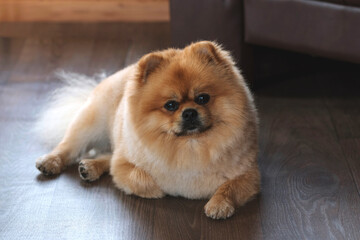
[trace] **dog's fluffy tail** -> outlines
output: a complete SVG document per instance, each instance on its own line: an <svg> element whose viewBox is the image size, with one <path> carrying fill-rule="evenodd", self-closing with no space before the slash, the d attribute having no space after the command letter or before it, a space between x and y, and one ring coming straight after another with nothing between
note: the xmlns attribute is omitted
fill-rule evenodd
<svg viewBox="0 0 360 240"><path fill-rule="evenodd" d="M85 76L80 74L72 73L62 71L55 74L63 82L63 86L55 90L49 97L49 101L40 113L33 129L38 139L48 147L51 148L55 147L62 139L68 126L76 114L87 100L93 90L98 84L100 80L105 78L105 73L99 74L92 77Z"/></svg>

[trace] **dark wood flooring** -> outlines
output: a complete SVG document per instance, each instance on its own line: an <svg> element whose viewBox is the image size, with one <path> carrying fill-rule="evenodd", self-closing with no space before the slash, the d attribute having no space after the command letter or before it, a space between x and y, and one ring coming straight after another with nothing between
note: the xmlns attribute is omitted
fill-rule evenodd
<svg viewBox="0 0 360 240"><path fill-rule="evenodd" d="M262 193L253 201L238 210L235 216L225 221L215 221L208 218L202 213L205 202L171 197L158 200L148 200L126 195L114 187L109 176L105 176L98 181L90 184L83 182L78 176L77 167L72 167L61 175L50 179L42 176L35 167L36 158L46 153L47 149L40 145L30 131L36 114L44 103L46 94L59 85L52 75L58 68L88 74L93 74L102 70L111 73L135 61L144 54L152 50L165 48L170 45L169 24L0 24L0 239L223 239L360 239L360 71L354 67L336 68L337 64L309 73L290 76L280 81L273 80L255 93L260 115L260 153L259 160L262 176Z"/></svg>

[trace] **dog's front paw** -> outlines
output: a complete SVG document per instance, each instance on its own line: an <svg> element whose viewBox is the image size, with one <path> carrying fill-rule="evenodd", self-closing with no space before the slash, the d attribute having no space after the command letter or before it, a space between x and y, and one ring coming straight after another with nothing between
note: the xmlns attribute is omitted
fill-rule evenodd
<svg viewBox="0 0 360 240"><path fill-rule="evenodd" d="M58 155L49 154L41 157L36 161L36 166L42 174L47 175L52 175L59 174L64 168L64 164L62 160Z"/></svg>
<svg viewBox="0 0 360 240"><path fill-rule="evenodd" d="M225 219L230 217L234 214L235 210L234 204L229 200L221 196L216 196L215 194L208 202L205 206L204 208L206 216L207 216L214 219Z"/></svg>
<svg viewBox="0 0 360 240"><path fill-rule="evenodd" d="M78 169L80 177L84 180L88 182L91 182L96 180L100 177L102 173L99 173L98 169L96 167L93 163L92 160L83 160L81 161L80 161Z"/></svg>
<svg viewBox="0 0 360 240"><path fill-rule="evenodd" d="M150 175L149 175L144 171L138 168L134 168L130 174L129 179L131 182L132 189L132 193L138 196L145 198L160 198L164 196L164 193L156 183Z"/></svg>

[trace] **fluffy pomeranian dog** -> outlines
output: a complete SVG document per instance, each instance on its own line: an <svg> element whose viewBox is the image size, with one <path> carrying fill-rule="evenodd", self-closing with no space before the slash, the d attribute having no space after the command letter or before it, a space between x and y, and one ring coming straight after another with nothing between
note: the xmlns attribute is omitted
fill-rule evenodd
<svg viewBox="0 0 360 240"><path fill-rule="evenodd" d="M85 79L72 80L69 85L57 91L53 100L40 118L36 127L42 134L45 141L57 144L51 152L36 161L36 167L45 175L58 174L79 158L79 172L82 179L93 182L106 172L110 172L115 185L126 193L146 198L162 198L165 194L193 199L210 199L204 207L206 216L216 219L224 219L233 215L236 207L243 205L257 194L260 188L260 177L257 161L258 145L257 141L258 121L252 95L228 52L215 43L206 41L190 44L183 49L170 49L151 53L144 56L136 63L116 73L97 84L96 82ZM96 150L96 156L89 157L87 153L91 148Z"/></svg>

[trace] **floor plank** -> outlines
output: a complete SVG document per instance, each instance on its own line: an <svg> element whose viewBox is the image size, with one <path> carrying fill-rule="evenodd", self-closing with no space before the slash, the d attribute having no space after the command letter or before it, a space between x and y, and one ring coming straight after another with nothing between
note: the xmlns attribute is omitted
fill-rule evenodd
<svg viewBox="0 0 360 240"><path fill-rule="evenodd" d="M337 138L336 132L327 109L322 102L322 95L312 98L304 97L290 98L284 96L282 100L277 96L276 85L257 95L261 123L260 134L260 155L259 159L262 173L262 190L260 206L263 235L268 239L358 239L360 234L356 229L360 222L357 217L360 212L359 206L360 199ZM306 85L313 78L285 83L278 89L283 89L285 85L292 86L288 89L287 94ZM303 95L311 95L311 92L302 87ZM274 101L270 95L274 94Z"/></svg>
<svg viewBox="0 0 360 240"><path fill-rule="evenodd" d="M1 108L0 120L7 121L29 121L27 122L35 121L37 114L41 111L42 106L45 102L47 92L56 87L56 85L52 85L37 83L8 83L0 88L0 110Z"/></svg>
<svg viewBox="0 0 360 240"><path fill-rule="evenodd" d="M13 69L20 56L25 40L26 39L15 39L6 37L2 37L0 40L0 84L3 84L7 82L13 71Z"/></svg>
<svg viewBox="0 0 360 240"><path fill-rule="evenodd" d="M325 97L325 102L328 109L332 118L335 128L340 139L355 138L360 138L360 80L360 74L356 72L349 70L349 71L332 74L330 76L326 74L327 84L330 85L327 89Z"/></svg>
<svg viewBox="0 0 360 240"><path fill-rule="evenodd" d="M352 138L350 139L342 139L340 142L342 149L347 161L352 174L352 176L357 186L357 189L360 196L360 160L359 162L360 156L360 138L356 139ZM356 207L356 206L357 205L353 206Z"/></svg>

